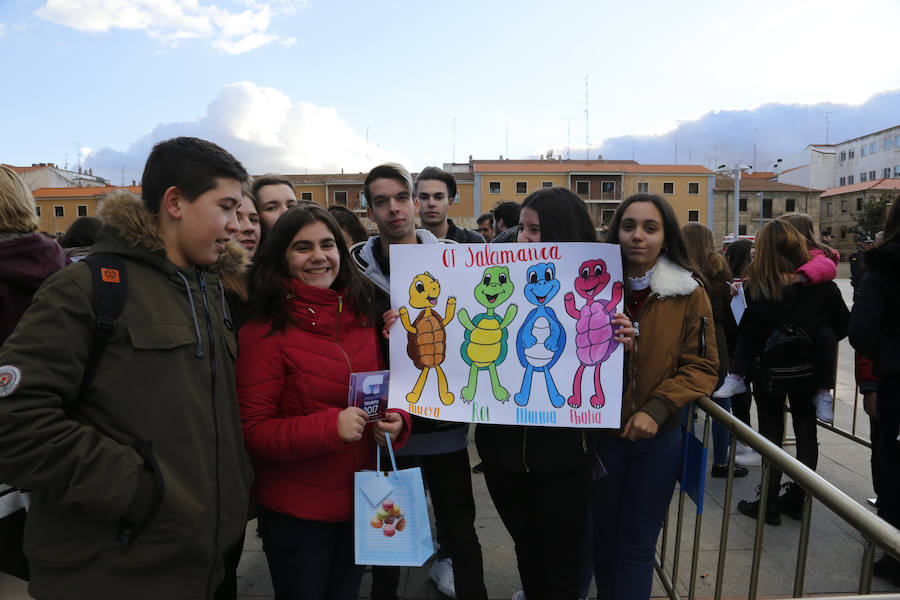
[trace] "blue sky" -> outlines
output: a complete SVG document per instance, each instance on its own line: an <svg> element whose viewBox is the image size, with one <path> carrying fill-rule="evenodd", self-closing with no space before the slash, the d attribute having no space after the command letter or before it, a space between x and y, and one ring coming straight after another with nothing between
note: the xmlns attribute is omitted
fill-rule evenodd
<svg viewBox="0 0 900 600"><path fill-rule="evenodd" d="M0 0L0 59L7 68L0 106L0 162L27 164L38 162L76 163L76 142L86 151L81 161L116 182L137 177L151 143L176 134L201 135L225 145L253 171L362 171L384 159L402 160L414 169L453 159L453 122L456 118L455 159L484 158L535 156L551 148L563 154L570 138L573 157L583 157L585 140L585 80L588 76L591 146L613 137L660 135L712 111L753 109L765 103L861 103L877 92L900 89L900 70L893 33L900 24L900 4L892 0L858 0L852 7L842 0L759 1L751 11L736 3L674 2L362 2L279 0L210 1L206 0Z"/></svg>

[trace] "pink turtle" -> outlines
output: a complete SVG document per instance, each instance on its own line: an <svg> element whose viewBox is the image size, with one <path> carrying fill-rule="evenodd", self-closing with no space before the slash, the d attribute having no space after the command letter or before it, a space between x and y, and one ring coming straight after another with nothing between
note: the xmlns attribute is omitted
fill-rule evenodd
<svg viewBox="0 0 900 600"><path fill-rule="evenodd" d="M595 366L594 375L595 394L590 397L591 406L598 409L605 405L605 400L600 379L600 364L606 360L616 348L611 321L615 308L622 298L623 285L621 281L614 284L610 300L600 300L594 298L609 284L610 276L602 259L587 260L581 265L579 275L574 282L575 291L587 301L580 311L576 308L573 292L568 292L564 298L566 313L576 321L576 348L580 364L576 372L573 387L573 394L568 400L568 404L575 409L582 405L581 386L583 372L586 366Z"/></svg>

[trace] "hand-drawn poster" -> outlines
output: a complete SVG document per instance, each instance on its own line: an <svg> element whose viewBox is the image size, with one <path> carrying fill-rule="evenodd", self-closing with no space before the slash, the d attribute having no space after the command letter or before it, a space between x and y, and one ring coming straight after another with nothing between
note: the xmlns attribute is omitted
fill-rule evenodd
<svg viewBox="0 0 900 600"><path fill-rule="evenodd" d="M390 349L391 372L389 406L428 418L462 422L573 427L619 428L620 424L624 351L614 337L611 321L613 313L622 312L623 279L619 245L575 242L527 244L424 244L391 246L391 305L401 313L391 330Z"/></svg>

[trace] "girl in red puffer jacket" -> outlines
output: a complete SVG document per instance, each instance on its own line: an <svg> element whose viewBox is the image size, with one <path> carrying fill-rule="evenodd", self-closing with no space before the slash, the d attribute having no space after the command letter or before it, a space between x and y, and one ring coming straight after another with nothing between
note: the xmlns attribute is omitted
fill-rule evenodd
<svg viewBox="0 0 900 600"><path fill-rule="evenodd" d="M353 473L374 465L375 443L385 444L385 433L400 447L409 433L409 414L390 410L386 420L369 425L364 410L348 406L349 374L383 368L370 306L371 289L352 264L339 226L328 212L315 205L291 208L274 224L250 271L248 321L240 331L240 356L237 362L237 383L245 442L255 467L254 499L258 505L259 529L277 598L357 598L364 567L354 565L353 530Z"/></svg>

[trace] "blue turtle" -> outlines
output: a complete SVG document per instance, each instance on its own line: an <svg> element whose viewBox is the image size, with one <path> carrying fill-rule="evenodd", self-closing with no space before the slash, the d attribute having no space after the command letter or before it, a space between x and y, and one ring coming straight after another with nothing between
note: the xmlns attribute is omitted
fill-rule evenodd
<svg viewBox="0 0 900 600"><path fill-rule="evenodd" d="M548 303L559 292L560 284L555 276L556 266L552 263L538 263L528 268L526 275L527 282L523 290L525 298L536 307L529 312L517 335L516 344L519 361L526 369L523 379L521 389L514 398L517 405L526 406L529 401L533 375L534 371L543 372L552 405L556 408L562 407L566 399L557 389L549 369L558 361L562 353L566 340L565 330Z"/></svg>

